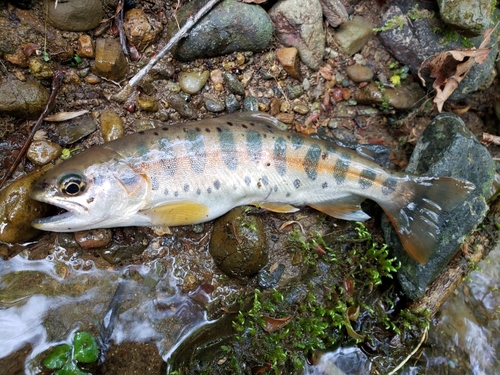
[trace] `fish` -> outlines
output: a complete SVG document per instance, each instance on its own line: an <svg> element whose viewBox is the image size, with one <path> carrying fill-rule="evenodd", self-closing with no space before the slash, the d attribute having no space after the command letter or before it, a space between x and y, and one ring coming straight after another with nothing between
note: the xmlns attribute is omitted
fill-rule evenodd
<svg viewBox="0 0 500 375"><path fill-rule="evenodd" d="M334 143L279 129L277 119L263 112L244 112L142 131L88 149L53 167L34 186L30 194L33 199L60 207L67 211L58 215L34 220L32 226L40 230L62 232L129 226L177 226L207 222L220 216L237 206L254 205L273 212L292 213L306 205L335 218L356 221L364 221L370 218L361 208L361 204L366 198L376 202L388 216L408 254L418 262L425 263L436 246L440 217L462 203L476 186L468 181L445 177L418 176L387 169L349 149Z"/></svg>

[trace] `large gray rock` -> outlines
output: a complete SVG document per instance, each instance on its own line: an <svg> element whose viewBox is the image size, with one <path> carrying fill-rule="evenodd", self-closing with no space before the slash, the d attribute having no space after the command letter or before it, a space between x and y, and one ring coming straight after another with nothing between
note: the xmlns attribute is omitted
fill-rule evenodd
<svg viewBox="0 0 500 375"><path fill-rule="evenodd" d="M492 12L495 8L496 0L439 0L438 2L440 11L441 19L450 26L457 29L466 34L477 36L482 34L484 30L492 26L491 18Z"/></svg>
<svg viewBox="0 0 500 375"><path fill-rule="evenodd" d="M399 281L406 295L411 299L415 299L423 295L426 288L446 266L457 252L464 238L470 234L484 218L488 209L486 200L489 195L495 172L495 165L488 151L466 127L463 121L456 115L449 113L443 113L435 118L428 126L419 140L413 153L406 171L419 175L452 177L469 181L475 184L476 188L468 197L464 203L451 212L441 215L437 245L426 264L419 264L409 257L403 248L393 227L389 224L388 219L384 220L383 227L386 241L391 247L402 264L398 274Z"/></svg>
<svg viewBox="0 0 500 375"><path fill-rule="evenodd" d="M49 4L47 17L50 23L55 27L61 30L72 31L83 31L90 30L98 26L104 16L104 11L100 0L80 0L76 1L69 1L65 2L61 1L57 1L57 7L55 1L51 1Z"/></svg>
<svg viewBox="0 0 500 375"><path fill-rule="evenodd" d="M245 51L260 52L268 46L274 33L274 25L264 9L258 5L245 3L234 0L224 0L216 6L193 27L188 36L179 42L172 51L175 58L184 61L202 58L220 56L237 51ZM205 5L206 0L195 0L188 3L177 12L177 17L181 26L185 23L186 19L194 14ZM167 32L167 40L177 31L177 23L172 20L169 25Z"/></svg>
<svg viewBox="0 0 500 375"><path fill-rule="evenodd" d="M411 72L416 74L424 60L444 51L467 48L458 40L451 40L445 33L437 30L445 30L445 25L430 13L425 17L411 20L411 25L408 21L408 14L411 10L412 4L417 4L416 0L408 0L405 5L393 5L387 10L379 27L383 27L397 20L403 20L401 27L396 27L379 33L379 37L382 43L401 64L409 67ZM490 44L492 48L487 60L482 64L475 64L449 99L454 100L464 99L467 95L478 90L490 79L498 51L498 46L496 42L496 35ZM431 88L434 79L430 78L428 70L422 70L422 74L427 83L427 87ZM477 48L483 40L482 37L469 39Z"/></svg>

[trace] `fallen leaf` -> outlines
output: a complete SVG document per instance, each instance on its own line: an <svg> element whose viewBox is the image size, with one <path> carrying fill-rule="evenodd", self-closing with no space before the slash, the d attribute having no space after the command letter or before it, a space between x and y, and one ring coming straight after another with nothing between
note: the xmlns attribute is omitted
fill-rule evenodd
<svg viewBox="0 0 500 375"><path fill-rule="evenodd" d="M251 3L260 4L265 2L268 0L241 0L242 2L247 3Z"/></svg>
<svg viewBox="0 0 500 375"><path fill-rule="evenodd" d="M266 316L264 316L263 319L265 323L263 327L263 329L267 332L273 332L278 330L282 328L288 324L292 319L292 316L289 316L281 318L274 318Z"/></svg>
<svg viewBox="0 0 500 375"><path fill-rule="evenodd" d="M79 110L81 111L65 112L60 112L56 114L51 115L44 118L44 121L51 122L60 122L75 118L90 112L87 110Z"/></svg>

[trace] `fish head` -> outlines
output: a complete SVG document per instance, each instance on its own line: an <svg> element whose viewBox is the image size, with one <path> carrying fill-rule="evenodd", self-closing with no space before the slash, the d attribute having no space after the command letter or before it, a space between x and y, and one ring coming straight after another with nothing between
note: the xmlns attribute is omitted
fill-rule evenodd
<svg viewBox="0 0 500 375"><path fill-rule="evenodd" d="M70 232L100 228L135 225L133 219L144 204L148 190L148 183L144 176L132 169L126 162L117 157L108 158L90 153L84 152L56 166L46 173L34 186L30 195L32 199L50 204L64 209L67 211L55 216L37 219L31 225L40 230L60 232Z"/></svg>

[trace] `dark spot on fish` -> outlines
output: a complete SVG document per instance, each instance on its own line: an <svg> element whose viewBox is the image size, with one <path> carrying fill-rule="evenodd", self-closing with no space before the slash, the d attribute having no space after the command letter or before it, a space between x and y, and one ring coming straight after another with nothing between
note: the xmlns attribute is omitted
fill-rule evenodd
<svg viewBox="0 0 500 375"><path fill-rule="evenodd" d="M238 165L238 161L237 152L232 132L226 129L219 133L219 139L221 150L221 155L223 160L225 164L229 170L235 170Z"/></svg>
<svg viewBox="0 0 500 375"><path fill-rule="evenodd" d="M286 195L287 198L290 197L291 193L288 192Z"/></svg>
<svg viewBox="0 0 500 375"><path fill-rule="evenodd" d="M146 132L142 131L137 132L141 135L142 135Z"/></svg>
<svg viewBox="0 0 500 375"><path fill-rule="evenodd" d="M267 168L268 167L272 164L268 162L269 163L266 163Z"/></svg>
<svg viewBox="0 0 500 375"><path fill-rule="evenodd" d="M138 180L138 176L137 176L134 174L129 174L127 175L121 175L119 178L121 182L125 185L130 186L135 184Z"/></svg>
<svg viewBox="0 0 500 375"><path fill-rule="evenodd" d="M318 145L314 144L309 147L309 148L304 158L303 162L303 166L306 173L310 180L315 180L317 177L317 170L318 164L321 154L321 149Z"/></svg>
<svg viewBox="0 0 500 375"><path fill-rule="evenodd" d="M175 156L173 145L168 138L163 137L158 140L158 144L159 150L162 154L162 159L161 157L160 163L164 172L169 176L173 176L176 172L177 166L177 159Z"/></svg>
<svg viewBox="0 0 500 375"><path fill-rule="evenodd" d="M188 192L189 190L189 184L185 184L183 188L184 192Z"/></svg>
<svg viewBox="0 0 500 375"><path fill-rule="evenodd" d="M275 140L273 154L273 159L277 173L281 176L284 176L286 173L286 145L287 147L286 141L283 137L279 137Z"/></svg>
<svg viewBox="0 0 500 375"><path fill-rule="evenodd" d="M89 204L94 202L95 198L93 197L91 197L87 199L87 203Z"/></svg>
<svg viewBox="0 0 500 375"><path fill-rule="evenodd" d="M382 187L382 193L383 195L387 195L391 194L396 190L398 181L397 178L395 178L390 176L383 182Z"/></svg>
<svg viewBox="0 0 500 375"><path fill-rule="evenodd" d="M267 138L267 134L263 134L262 136L263 138Z"/></svg>
<svg viewBox="0 0 500 375"><path fill-rule="evenodd" d="M328 157L328 153L327 152L323 152L321 156L321 159L324 160Z"/></svg>
<svg viewBox="0 0 500 375"><path fill-rule="evenodd" d="M345 181L350 164L351 159L350 155L344 152L341 152L336 162L333 172L333 176L337 184L341 185Z"/></svg>
<svg viewBox="0 0 500 375"><path fill-rule="evenodd" d="M251 130L246 133L246 145L248 157L251 161L256 162L261 159L262 149L262 137L257 131Z"/></svg>
<svg viewBox="0 0 500 375"><path fill-rule="evenodd" d="M267 176L262 176L261 180L264 185L267 186L269 184L269 180L268 180Z"/></svg>
<svg viewBox="0 0 500 375"><path fill-rule="evenodd" d="M214 182L214 186L217 191L220 187L221 185L221 184L219 180L215 180Z"/></svg>
<svg viewBox="0 0 500 375"><path fill-rule="evenodd" d="M201 174L204 170L206 165L206 161L207 161L205 148L202 135L195 131L189 130L186 135L186 141L187 154L189 158L192 170L197 174Z"/></svg>
<svg viewBox="0 0 500 375"><path fill-rule="evenodd" d="M151 179L151 184L152 190L158 190L160 185L159 180L157 176L152 176Z"/></svg>
<svg viewBox="0 0 500 375"><path fill-rule="evenodd" d="M218 132L222 132L222 129L220 127L216 127L216 129Z"/></svg>
<svg viewBox="0 0 500 375"><path fill-rule="evenodd" d="M207 193L209 193L209 195L212 191L213 190L209 187L208 189L207 187Z"/></svg>
<svg viewBox="0 0 500 375"><path fill-rule="evenodd" d="M304 138L299 136L295 134L294 133L291 137L292 146L294 149L295 150L299 149L304 143Z"/></svg>
<svg viewBox="0 0 500 375"><path fill-rule="evenodd" d="M301 181L299 179L295 179L293 183L295 188L298 189L301 185Z"/></svg>
<svg viewBox="0 0 500 375"><path fill-rule="evenodd" d="M195 129L197 132L201 132L201 129L198 127L197 127Z"/></svg>
<svg viewBox="0 0 500 375"><path fill-rule="evenodd" d="M149 154L148 156L149 150L149 149L148 145L144 142L139 142L136 147L137 152L138 156L142 158L144 160L148 160L149 158Z"/></svg>
<svg viewBox="0 0 500 375"><path fill-rule="evenodd" d="M365 169L361 171L358 183L359 183L360 188L364 190L370 188L373 184L377 175L375 171L371 169Z"/></svg>
<svg viewBox="0 0 500 375"><path fill-rule="evenodd" d="M247 125L243 124L240 126L243 127L245 129L249 128L248 127Z"/></svg>
<svg viewBox="0 0 500 375"><path fill-rule="evenodd" d="M260 189L262 186L261 181L260 183L260 179L257 183L257 187Z"/></svg>
<svg viewBox="0 0 500 375"><path fill-rule="evenodd" d="M168 131L170 129L166 127L162 127L163 132L164 131Z"/></svg>
<svg viewBox="0 0 500 375"><path fill-rule="evenodd" d="M174 194L175 197L178 197L179 194L178 191L175 191Z"/></svg>
<svg viewBox="0 0 500 375"><path fill-rule="evenodd" d="M105 179L104 180L103 176L98 175L93 178L92 183L95 185L100 186L104 183ZM48 184L44 181L42 184L42 188L44 188L48 187Z"/></svg>
<svg viewBox="0 0 500 375"><path fill-rule="evenodd" d="M198 188L196 191L197 196L198 195L201 195L201 190Z"/></svg>
<svg viewBox="0 0 500 375"><path fill-rule="evenodd" d="M254 126L256 125L252 122L250 122L251 127L252 126Z"/></svg>
<svg viewBox="0 0 500 375"><path fill-rule="evenodd" d="M233 123L228 121L227 123L229 126L233 126Z"/></svg>
<svg viewBox="0 0 500 375"><path fill-rule="evenodd" d="M274 192L277 192L278 191L278 187L277 184L274 188Z"/></svg>
<svg viewBox="0 0 500 375"><path fill-rule="evenodd" d="M251 180L249 176L246 176L244 179L245 184L248 186L251 184Z"/></svg>
<svg viewBox="0 0 500 375"><path fill-rule="evenodd" d="M207 128L204 130L208 133L210 133L211 130L208 128Z"/></svg>
<svg viewBox="0 0 500 375"><path fill-rule="evenodd" d="M325 189L328 187L328 183L326 182L325 181L322 185L322 188Z"/></svg>
<svg viewBox="0 0 500 375"><path fill-rule="evenodd" d="M159 135L159 133L155 131L153 134L157 136Z"/></svg>
<svg viewBox="0 0 500 375"><path fill-rule="evenodd" d="M167 189L165 189L163 193L166 197L169 193L169 190Z"/></svg>

